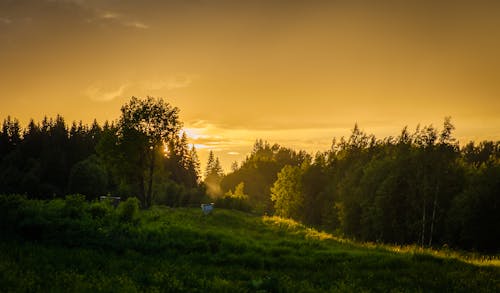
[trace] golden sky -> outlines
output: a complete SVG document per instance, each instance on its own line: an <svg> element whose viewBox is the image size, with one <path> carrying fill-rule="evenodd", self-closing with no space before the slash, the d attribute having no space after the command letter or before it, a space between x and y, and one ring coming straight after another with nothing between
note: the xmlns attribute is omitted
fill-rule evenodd
<svg viewBox="0 0 500 293"><path fill-rule="evenodd" d="M471 140L500 139L500 1L379 0L371 1L181 0L177 1L127 0L0 0L0 119L9 115L19 118L24 126L29 118L41 119L44 115L53 116L59 113L69 121L113 120L119 118L119 108L133 95L162 97L181 110L181 117L192 142L196 144L204 167L208 150L213 149L227 170L232 161L241 161L250 150L255 139L260 138L298 149L312 151L328 149L333 137L347 136L356 121L366 132L382 137L397 134L407 124L412 130L417 124L441 126L444 116L450 116L457 129L455 135L463 143Z"/></svg>

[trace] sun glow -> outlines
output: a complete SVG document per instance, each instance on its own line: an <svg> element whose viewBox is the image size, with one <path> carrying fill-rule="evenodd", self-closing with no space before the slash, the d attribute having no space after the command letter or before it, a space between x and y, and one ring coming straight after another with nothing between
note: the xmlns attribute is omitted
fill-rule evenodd
<svg viewBox="0 0 500 293"><path fill-rule="evenodd" d="M218 152L223 167L228 169L232 161L245 158L257 138L285 146L314 152L328 149L333 137L345 136L356 122L367 132L380 137L397 134L406 124L410 129L418 125L440 125L444 116L451 116L457 130L455 135L461 142L500 139L499 99L500 31L499 4L477 5L463 1L451 1L453 9L438 10L434 1L419 1L416 5L385 0L358 5L341 1L319 1L313 4L302 1L281 2L268 0L264 11L258 1L219 1L206 5L199 1L186 6L175 1L153 1L147 6L138 1L122 6L119 1L35 1L40 4L25 5L23 0L0 4L0 44L5 44L0 51L0 85L4 98L0 99L0 119L10 115L19 119L24 126L32 118L37 121L60 114L68 121L113 121L119 117L121 105L132 96L159 96L180 109L188 139L197 149ZM43 42L49 36L52 42Z"/></svg>

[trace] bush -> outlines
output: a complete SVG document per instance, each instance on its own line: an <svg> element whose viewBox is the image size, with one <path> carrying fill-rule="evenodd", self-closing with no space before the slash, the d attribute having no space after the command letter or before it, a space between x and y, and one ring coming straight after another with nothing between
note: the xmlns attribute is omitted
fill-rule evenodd
<svg viewBox="0 0 500 293"><path fill-rule="evenodd" d="M71 218L82 218L85 213L85 196L78 194L74 194L76 195L67 195L65 199L65 203L64 210L65 215Z"/></svg>
<svg viewBox="0 0 500 293"><path fill-rule="evenodd" d="M240 198L231 197L226 195L225 197L219 198L215 201L215 205L218 207L229 209L233 209L242 211L249 212L251 211L251 207L248 201L248 200Z"/></svg>
<svg viewBox="0 0 500 293"><path fill-rule="evenodd" d="M244 183L242 182L236 186L234 192L230 191L226 193L224 197L216 199L216 205L220 207L239 210L248 212L252 209L249 203L248 196L244 192Z"/></svg>
<svg viewBox="0 0 500 293"><path fill-rule="evenodd" d="M106 193L108 183L107 178L107 173L97 157L94 155L86 159L75 164L70 171L69 182L69 192L84 194L90 199L97 199L98 196Z"/></svg>
<svg viewBox="0 0 500 293"><path fill-rule="evenodd" d="M7 229L12 229L14 224L18 223L21 219L22 215L20 212L21 208L25 205L27 200L25 196L19 195L0 195L0 227L2 230Z"/></svg>
<svg viewBox="0 0 500 293"><path fill-rule="evenodd" d="M163 205L174 207L185 206L193 204L198 204L201 202L205 202L209 200L206 194L206 192L202 185L198 187L187 188L184 186L173 181L168 181L164 183L162 189L161 187L162 192L160 192L153 198L154 204Z"/></svg>
<svg viewBox="0 0 500 293"><path fill-rule="evenodd" d="M125 222L133 222L137 219L139 208L139 201L136 197L133 197L129 198L125 201L120 203L118 207L117 213L118 213L119 220Z"/></svg>
<svg viewBox="0 0 500 293"><path fill-rule="evenodd" d="M113 212L113 208L109 201L94 201L96 202L92 202L89 208L89 212L92 218L95 219L101 219L106 217L112 214Z"/></svg>

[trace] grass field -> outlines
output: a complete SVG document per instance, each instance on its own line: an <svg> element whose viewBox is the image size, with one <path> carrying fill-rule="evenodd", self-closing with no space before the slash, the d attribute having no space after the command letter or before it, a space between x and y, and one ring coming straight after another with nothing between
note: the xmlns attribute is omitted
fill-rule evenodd
<svg viewBox="0 0 500 293"><path fill-rule="evenodd" d="M396 247L354 243L303 226L295 222L275 217L263 217L230 210L216 209L212 215L203 216L200 209L155 207L147 211L141 211L134 221L120 224L95 219L86 221L66 221L63 225L39 226L41 233L64 236L56 237L39 235L33 238L14 233L3 235L0 245L0 291L84 292L91 291L118 292L320 292L500 292L500 266L498 260L462 255L456 252L423 250L413 247ZM37 219L44 224L48 219Z"/></svg>

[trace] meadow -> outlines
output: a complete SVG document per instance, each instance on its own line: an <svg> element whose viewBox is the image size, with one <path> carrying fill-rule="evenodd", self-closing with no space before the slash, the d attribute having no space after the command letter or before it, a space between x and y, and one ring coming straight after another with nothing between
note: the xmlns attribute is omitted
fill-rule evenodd
<svg viewBox="0 0 500 293"><path fill-rule="evenodd" d="M86 292L90 291L113 292L379 292L498 292L500 288L500 264L497 258L446 250L438 251L421 249L417 247L397 247L349 241L305 226L291 220L276 217L260 216L233 210L216 209L208 216L203 215L199 208L172 208L155 206L148 210L139 210L137 201L129 200L114 208L109 203L85 202L82 197L74 196L48 201L28 200L18 196L0 196L0 204L2 232L0 246L0 286L4 292Z"/></svg>

